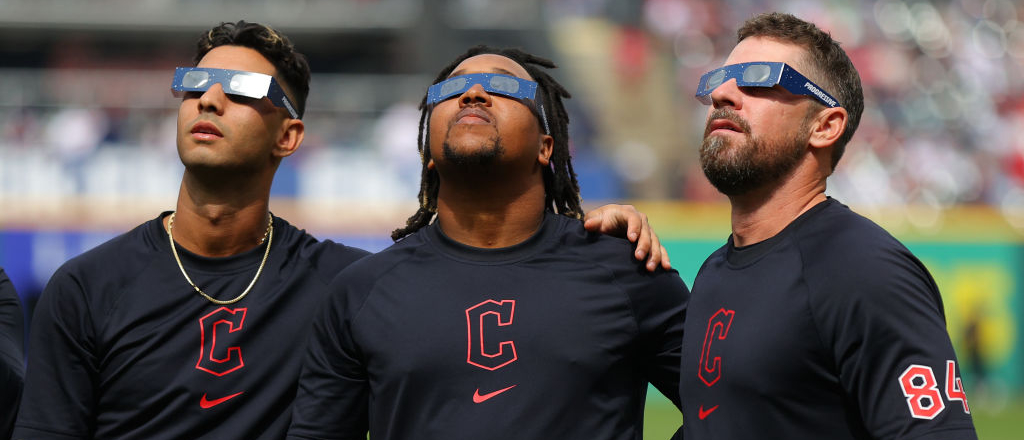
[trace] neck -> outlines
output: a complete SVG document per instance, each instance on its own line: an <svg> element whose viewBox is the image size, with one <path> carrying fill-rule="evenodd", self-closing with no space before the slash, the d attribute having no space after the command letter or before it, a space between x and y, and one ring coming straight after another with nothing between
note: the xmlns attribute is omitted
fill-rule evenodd
<svg viewBox="0 0 1024 440"><path fill-rule="evenodd" d="M445 234L454 240L467 245L482 248L498 248L512 246L526 240L538 230L544 218L544 208L545 194L542 180L525 186L499 186L479 181L472 184L447 182L442 178L438 199L438 221ZM501 181L501 179L489 178L489 182Z"/></svg>
<svg viewBox="0 0 1024 440"><path fill-rule="evenodd" d="M174 238L178 245L196 254L209 257L221 257L239 254L258 246L267 229L270 179L250 179L244 182L232 181L222 181L211 184L186 172L177 199L174 227ZM168 219L164 218L164 225L166 229Z"/></svg>
<svg viewBox="0 0 1024 440"><path fill-rule="evenodd" d="M780 232L794 220L815 205L826 200L825 191L825 179L814 170L806 168L806 162L797 167L789 176L783 178L779 183L738 196L730 196L732 232L734 245L745 246L757 243L772 237Z"/></svg>

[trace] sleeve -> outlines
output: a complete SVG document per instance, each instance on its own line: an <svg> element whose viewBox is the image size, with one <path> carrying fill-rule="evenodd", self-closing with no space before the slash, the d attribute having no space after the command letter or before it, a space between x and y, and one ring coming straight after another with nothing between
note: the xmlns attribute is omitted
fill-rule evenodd
<svg viewBox="0 0 1024 440"><path fill-rule="evenodd" d="M19 403L21 399L24 376L23 358L24 342L24 318L19 299L13 285L2 268L0 268L0 438L9 438L13 429Z"/></svg>
<svg viewBox="0 0 1024 440"><path fill-rule="evenodd" d="M346 276L351 270L343 271L328 287L329 294L320 313L315 317L299 382L297 395L293 408L292 420L287 439L351 439L365 440L368 431L369 405L369 381L362 355L353 335L352 317L356 315L356 305L350 299L351 292L356 289Z"/></svg>
<svg viewBox="0 0 1024 440"><path fill-rule="evenodd" d="M660 270L654 274L638 274L646 281L633 290L630 297L639 328L641 348L643 352L645 376L661 393L671 400L676 407L680 407L679 383L680 379L681 349L686 308L689 297L689 290L675 270L664 272Z"/></svg>
<svg viewBox="0 0 1024 440"><path fill-rule="evenodd" d="M77 279L62 268L56 272L44 290L36 306L31 325L25 390L14 432L14 439L70 439L89 438L93 430L95 417L97 364L94 352L94 331L83 285Z"/></svg>
<svg viewBox="0 0 1024 440"><path fill-rule="evenodd" d="M811 297L811 305L825 345L831 347L842 388L861 416L865 427L876 439L976 439L968 403L961 384L957 359L946 329L942 301L935 283L923 265L905 248L893 239L891 245L863 246L833 262L835 270L808 270L807 273L828 273L831 279L817 281L819 294Z"/></svg>

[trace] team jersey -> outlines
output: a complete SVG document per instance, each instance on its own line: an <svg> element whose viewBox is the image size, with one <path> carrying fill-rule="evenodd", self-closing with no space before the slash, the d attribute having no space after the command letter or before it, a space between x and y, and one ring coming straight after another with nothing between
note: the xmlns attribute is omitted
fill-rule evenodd
<svg viewBox="0 0 1024 440"><path fill-rule="evenodd" d="M13 285L2 268L0 268L0 439L9 438L14 425L22 390L24 374L23 362L24 328L24 319L19 299Z"/></svg>
<svg viewBox="0 0 1024 440"><path fill-rule="evenodd" d="M289 439L365 439L368 430L372 439L640 439L647 386L651 383L678 405L679 352L688 290L675 271L649 273L633 257L632 247L627 240L587 233L579 221L548 212L538 231L524 242L508 248L484 249L465 246L445 236L436 222L383 251L353 265L332 282L327 302L316 320L300 382Z"/></svg>
<svg viewBox="0 0 1024 440"><path fill-rule="evenodd" d="M807 211L772 238L740 249L729 242L706 259L694 282L683 343L681 389L685 439L749 439L753 438L806 439L976 439L975 433L947 329L940 294L929 272L903 245L877 225L830 198Z"/></svg>
<svg viewBox="0 0 1024 440"><path fill-rule="evenodd" d="M328 241L320 241L275 216L270 254L254 287L241 301L228 305L217 305L202 297L186 282L174 258L162 220L166 213L65 263L52 277L37 304L31 326L25 393L15 431L15 439L280 439L285 435L311 319L329 281L344 267L368 253ZM237 297L253 278L265 250L265 245L232 257L205 258L176 247L189 276L206 293L222 301Z"/></svg>

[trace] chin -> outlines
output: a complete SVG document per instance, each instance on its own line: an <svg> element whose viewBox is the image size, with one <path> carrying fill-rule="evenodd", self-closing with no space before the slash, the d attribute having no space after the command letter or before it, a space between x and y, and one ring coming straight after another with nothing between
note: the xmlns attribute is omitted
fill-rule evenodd
<svg viewBox="0 0 1024 440"><path fill-rule="evenodd" d="M467 146L454 145L446 140L442 147L442 156L445 161L457 165L466 165L483 166L491 164L504 156L504 148L501 142L500 138L490 138L485 142L474 144Z"/></svg>

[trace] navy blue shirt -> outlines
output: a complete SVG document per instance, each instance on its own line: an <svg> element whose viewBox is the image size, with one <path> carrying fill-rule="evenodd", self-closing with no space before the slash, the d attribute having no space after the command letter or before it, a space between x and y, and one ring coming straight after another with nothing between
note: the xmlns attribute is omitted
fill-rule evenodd
<svg viewBox="0 0 1024 440"><path fill-rule="evenodd" d="M678 405L679 352L688 290L675 271L648 273L641 262L633 260L632 246L627 240L587 233L579 221L548 212L538 232L524 242L508 248L484 249L465 246L445 236L436 222L383 251L352 265L331 283L328 300L316 320L300 382L289 439L365 439L368 430L372 439L641 439L645 395L650 382Z"/></svg>
<svg viewBox="0 0 1024 440"><path fill-rule="evenodd" d="M14 438L39 439L279 439L285 435L311 319L334 275L367 252L327 241L320 241L275 216L271 250L261 276L244 299L229 305L217 305L198 295L185 280L173 257L162 221L164 214L65 263L51 278L37 305L31 327L25 392ZM188 274L207 294L224 301L238 296L252 280L265 249L265 245L235 256L208 259L177 248Z"/></svg>
<svg viewBox="0 0 1024 440"><path fill-rule="evenodd" d="M732 240L709 257L695 279L688 311L682 355L681 395L683 400L684 438L744 440L754 438L809 439L972 439L977 438L959 377L959 367L947 332L941 296L929 272L903 245L875 224L831 198L807 211L773 238L742 248L733 247Z"/></svg>
<svg viewBox="0 0 1024 440"><path fill-rule="evenodd" d="M21 397L24 375L23 360L24 340L24 318L18 296L10 280L2 268L0 268L0 439L5 439L9 437L13 428Z"/></svg>

